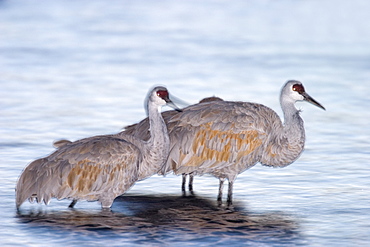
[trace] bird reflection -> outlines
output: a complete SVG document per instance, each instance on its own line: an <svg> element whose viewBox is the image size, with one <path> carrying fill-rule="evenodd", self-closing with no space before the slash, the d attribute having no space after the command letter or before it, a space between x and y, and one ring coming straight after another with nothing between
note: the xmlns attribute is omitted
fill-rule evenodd
<svg viewBox="0 0 370 247"><path fill-rule="evenodd" d="M113 234L132 234L133 239L137 236L156 236L166 243L166 235L172 241L177 238L181 239L185 238L195 241L201 237L228 238L253 241L267 239L281 240L290 242L299 239L299 226L293 217L282 212L259 213L251 212L236 202L232 208L219 207L215 201L196 196L154 196L134 194L126 194L125 196L116 198L113 208L104 210L100 209L95 211L89 210L71 209L63 211L58 210L54 212L40 210L36 211L18 211L17 216L20 222L40 227L49 227L61 230L73 231L98 234L109 230Z"/></svg>

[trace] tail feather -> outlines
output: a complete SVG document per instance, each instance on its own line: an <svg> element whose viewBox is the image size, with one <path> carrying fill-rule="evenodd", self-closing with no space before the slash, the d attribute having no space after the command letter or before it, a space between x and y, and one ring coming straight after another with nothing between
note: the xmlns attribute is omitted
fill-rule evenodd
<svg viewBox="0 0 370 247"><path fill-rule="evenodd" d="M44 187L48 181L46 173L40 174L40 168L44 166L48 159L43 158L34 161L28 165L22 173L17 183L16 190L16 205L18 209L23 202L28 199L32 204L35 200L40 204L43 200L46 204L46 202L50 201L50 197L51 197L50 193L43 192L42 187Z"/></svg>

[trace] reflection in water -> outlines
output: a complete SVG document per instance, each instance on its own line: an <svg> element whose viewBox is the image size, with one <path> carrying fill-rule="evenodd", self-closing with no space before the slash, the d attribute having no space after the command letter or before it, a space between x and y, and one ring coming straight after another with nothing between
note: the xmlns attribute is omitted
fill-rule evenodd
<svg viewBox="0 0 370 247"><path fill-rule="evenodd" d="M215 201L193 196L184 197L172 196L163 196L159 197L128 194L124 196L116 198L112 210L95 210L90 211L75 209L68 209L64 211L52 212L42 210L25 212L19 211L17 216L20 222L31 225L35 227L48 228L82 234L101 234L105 236L109 234L131 239L137 243L155 243L165 244L173 242L190 241L213 243L240 243L240 241L249 241L253 243L278 243L283 244L296 243L301 240L298 223L293 220L291 216L278 212L264 214L249 212L241 207L235 206L231 209L217 206Z"/></svg>

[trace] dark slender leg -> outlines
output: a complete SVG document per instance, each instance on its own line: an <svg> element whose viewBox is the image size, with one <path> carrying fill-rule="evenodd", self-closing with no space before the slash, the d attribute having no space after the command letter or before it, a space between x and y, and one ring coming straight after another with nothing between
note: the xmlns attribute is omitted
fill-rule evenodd
<svg viewBox="0 0 370 247"><path fill-rule="evenodd" d="M219 178L219 191L218 195L217 200L219 203L220 205L222 201L222 199L223 190L225 178Z"/></svg>
<svg viewBox="0 0 370 247"><path fill-rule="evenodd" d="M229 179L228 189L228 193L227 202L228 206L232 205L232 201L233 185L233 181L230 181Z"/></svg>
<svg viewBox="0 0 370 247"><path fill-rule="evenodd" d="M70 202L69 208L73 208L77 202L78 201L74 199L71 203Z"/></svg>
<svg viewBox="0 0 370 247"><path fill-rule="evenodd" d="M194 176L191 172L189 175L189 183L188 188L189 186L189 192L190 190L191 194L194 194L193 189L193 182Z"/></svg>
<svg viewBox="0 0 370 247"><path fill-rule="evenodd" d="M185 197L186 191L185 187L186 185L186 178L187 174L182 174L182 192Z"/></svg>

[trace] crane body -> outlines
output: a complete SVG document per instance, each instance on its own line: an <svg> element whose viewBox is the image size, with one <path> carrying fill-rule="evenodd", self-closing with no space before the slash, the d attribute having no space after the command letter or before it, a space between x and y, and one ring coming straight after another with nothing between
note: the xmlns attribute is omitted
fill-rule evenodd
<svg viewBox="0 0 370 247"><path fill-rule="evenodd" d="M16 190L16 205L18 209L26 199L48 204L53 196L58 199L68 198L73 200L70 206L73 207L78 200L100 201L103 208L109 208L116 197L126 192L136 181L141 180L157 172L166 161L169 151L169 139L167 128L159 111L160 107L167 104L174 107L169 99L167 89L163 87L155 87L148 94L146 107L149 115L150 137L147 142L129 135L104 135L87 138L72 142L64 140L53 143L57 150L48 156L34 161L27 166L22 173L17 183Z"/></svg>

